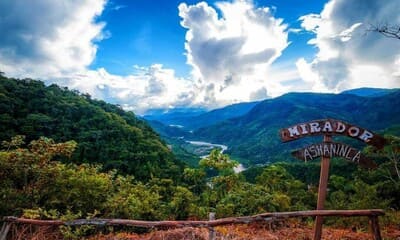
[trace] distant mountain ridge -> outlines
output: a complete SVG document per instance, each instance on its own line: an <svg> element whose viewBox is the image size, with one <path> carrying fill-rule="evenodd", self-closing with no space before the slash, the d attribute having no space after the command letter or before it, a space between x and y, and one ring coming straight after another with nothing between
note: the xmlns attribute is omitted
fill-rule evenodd
<svg viewBox="0 0 400 240"><path fill-rule="evenodd" d="M203 108L189 108L161 109L153 109L149 110L144 114L143 119L150 121L157 121L165 125L180 126L187 130L193 130L215 124L219 122L245 115L255 106L262 101L256 101L254 102L246 102L229 105L227 106L209 111ZM353 95L361 97L379 97L398 91L399 89L368 88L367 88L358 88L341 92L340 94ZM303 93L306 94L318 94L316 93ZM287 93L290 94L299 94L297 93ZM263 101L269 100L267 99Z"/></svg>
<svg viewBox="0 0 400 240"><path fill-rule="evenodd" d="M232 105L195 116L177 119L180 125L194 129L192 133L188 132L186 128L179 128L166 126L161 123L149 123L166 139L182 137L216 143L220 143L229 146L227 153L236 159L253 164L262 164L290 159L290 150L303 145L308 142L312 143L316 140L311 138L294 143L281 144L278 135L279 129L301 122L305 122L316 119L333 118L356 124L374 131L381 131L387 128L400 125L400 90L394 89L361 88L351 90L338 94L304 93L289 93L279 97L258 102Z"/></svg>
<svg viewBox="0 0 400 240"><path fill-rule="evenodd" d="M393 89L374 88L359 88L355 89L347 90L340 93L343 94L350 94L363 97L378 97L386 95L397 91L400 90L399 88Z"/></svg>
<svg viewBox="0 0 400 240"><path fill-rule="evenodd" d="M254 164L272 162L283 160L290 157L289 150L300 146L302 142L296 143L281 144L278 134L279 129L299 123L317 119L331 118L338 119L358 125L374 131L381 131L391 126L399 125L400 121L400 90L378 97L362 97L350 94L328 94L306 93L289 93L277 98L263 101L256 105L253 109L243 116L234 119L230 119L215 125L197 130L192 134L200 139L223 144L230 146L228 152L234 157L247 160ZM310 138L303 141L308 142L316 141Z"/></svg>
<svg viewBox="0 0 400 240"><path fill-rule="evenodd" d="M149 112L149 114L142 117L149 121L157 121L165 125L180 126L187 130L192 130L203 127L210 126L217 123L228 119L237 117L241 116L245 114L258 104L258 102L243 102L245 103L240 103L229 105L225 107L213 110L206 112L201 109L190 108L186 109L179 109L168 112L162 113L162 110L156 112L156 114Z"/></svg>
<svg viewBox="0 0 400 240"><path fill-rule="evenodd" d="M166 125L180 125L185 122L187 122L189 118L190 119L207 112L205 109L201 108L175 108L171 109L151 109L145 112L145 114L141 117L144 119L151 121L157 121L162 123Z"/></svg>

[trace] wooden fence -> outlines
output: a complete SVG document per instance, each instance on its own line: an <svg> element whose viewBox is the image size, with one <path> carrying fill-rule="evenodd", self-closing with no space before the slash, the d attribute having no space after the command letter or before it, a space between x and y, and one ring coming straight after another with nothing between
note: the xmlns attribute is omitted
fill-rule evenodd
<svg viewBox="0 0 400 240"><path fill-rule="evenodd" d="M257 215L240 217L232 217L206 221L149 221L122 219L100 219L96 218L92 219L80 219L68 221L54 220L40 220L11 217L7 217L3 218L3 225L0 231L0 240L4 240L8 239L7 236L13 224L22 224L38 226L47 226L51 227L64 226L79 226L83 225L106 226L126 226L148 228L171 228L194 227L210 228L210 239L214 239L213 228L218 226L234 224L244 224L263 221L272 222L283 220L290 218L317 217L317 216L330 217L352 217L365 216L369 218L373 239L378 240L382 240L378 220L378 216L384 215L384 211L380 209L372 209L370 210L317 210L307 211L285 212L262 213Z"/></svg>

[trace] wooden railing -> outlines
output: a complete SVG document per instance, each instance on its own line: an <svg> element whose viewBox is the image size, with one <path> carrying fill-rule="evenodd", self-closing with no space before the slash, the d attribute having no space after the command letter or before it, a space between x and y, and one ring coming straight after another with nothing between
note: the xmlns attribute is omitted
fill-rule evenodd
<svg viewBox="0 0 400 240"><path fill-rule="evenodd" d="M193 227L202 227L209 228L211 232L213 227L232 224L245 224L255 222L260 222L264 221L271 222L282 220L289 218L304 217L315 217L319 216L328 217L352 217L365 216L369 218L373 237L376 240L382 240L378 220L378 216L384 215L384 211L380 209L372 209L370 210L317 210L307 211L285 212L262 213L257 215L240 217L232 217L206 221L147 221L123 219L80 219L68 221L54 220L40 220L12 217L7 217L3 218L3 225L0 234L0 240L5 240L11 225L14 224L26 224L40 226L77 226L84 225L107 226L127 226L149 228L170 228ZM210 239L214 239L213 234L210 234Z"/></svg>

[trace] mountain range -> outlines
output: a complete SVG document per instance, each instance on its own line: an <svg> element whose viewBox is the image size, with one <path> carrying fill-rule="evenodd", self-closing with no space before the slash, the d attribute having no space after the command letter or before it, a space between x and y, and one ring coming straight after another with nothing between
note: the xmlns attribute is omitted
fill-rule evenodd
<svg viewBox="0 0 400 240"><path fill-rule="evenodd" d="M169 126L174 127L178 127L182 128L186 130L192 130L203 127L210 126L219 122L232 118L238 117L243 115L250 111L259 102L244 102L242 103L233 104L225 107L209 111L202 108L181 108L170 110L163 110L149 111L142 117L145 119L151 121L157 121Z"/></svg>
<svg viewBox="0 0 400 240"><path fill-rule="evenodd" d="M177 118L173 121L166 122L170 125L180 125L179 129L170 127L162 123L163 119L153 118L150 124L163 137L169 142L173 138L182 137L186 139L197 140L227 145L228 149L227 153L233 158L249 165L270 163L280 161L292 161L289 151L303 146L308 143L315 143L322 140L317 138L309 138L290 143L281 143L278 133L279 129L310 120L330 118L342 120L379 133L385 133L385 129L390 128L394 131L400 127L400 89L385 89L363 88L348 91L338 94L306 93L289 93L279 97L258 102L237 104L203 113L196 116ZM346 139L339 139L362 149L363 144ZM159 120L156 126L155 120ZM184 131L188 129L192 131Z"/></svg>
<svg viewBox="0 0 400 240"><path fill-rule="evenodd" d="M226 145L228 154L234 159L246 165L266 164L279 161L294 161L290 154L291 150L301 147L308 143L315 143L322 140L315 137L284 144L280 142L279 129L299 123L317 119L332 118L355 124L382 134L387 133L400 134L400 89L375 89L367 88L351 90L338 94L304 93L289 93L279 97L257 102L240 103L209 111L202 108L158 109L148 112L144 117L138 117L132 112L127 112L115 105L93 99L88 95L54 85L47 86L42 82L30 79L19 80L0 76L0 141L7 141L16 135L25 135L27 143L42 136L52 138L58 142L74 140L79 144L71 160L76 163L101 163L105 169L116 169L122 173L131 174L140 179L176 175L184 166L181 160L192 165L196 165L200 157L206 153L198 148L211 145L209 143ZM359 142L352 142L347 139L340 140L362 149L363 145ZM202 147L199 141L206 142ZM197 141L194 145L189 141Z"/></svg>

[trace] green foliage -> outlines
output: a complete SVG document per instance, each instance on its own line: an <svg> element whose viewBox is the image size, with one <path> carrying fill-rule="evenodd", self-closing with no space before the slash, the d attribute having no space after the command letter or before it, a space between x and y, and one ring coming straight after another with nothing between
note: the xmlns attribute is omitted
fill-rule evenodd
<svg viewBox="0 0 400 240"><path fill-rule="evenodd" d="M46 192L43 192L45 201L42 205L47 209L56 209L63 212L69 210L73 212L93 212L97 210L103 211L107 208L104 204L111 195L113 188L113 173L102 173L99 166L94 166L83 164L78 166L73 164L63 165L65 164L58 164L56 169L53 170L57 172L55 179L49 184Z"/></svg>
<svg viewBox="0 0 400 240"><path fill-rule="evenodd" d="M134 175L136 179L147 180L153 177L172 177L179 180L179 174L183 169L183 164L174 159L173 154L159 137L146 123L139 119L131 112L124 111L119 106L92 99L88 94L83 94L53 85L47 86L42 82L30 79L18 80L0 76L0 141L5 141L16 135L25 135L28 142L43 136L62 142L73 140L77 142L76 150L70 159L75 163L101 163L105 170L117 169L120 173Z"/></svg>
<svg viewBox="0 0 400 240"><path fill-rule="evenodd" d="M314 206L316 200L315 193L309 191L304 183L296 179L281 165L270 165L264 169L261 175L256 178L258 184L266 187L271 192L273 197L272 201L275 207L281 211L290 210L302 210L309 209Z"/></svg>
<svg viewBox="0 0 400 240"><path fill-rule="evenodd" d="M288 143L282 144L277 134L280 129L302 122L307 122L314 119L334 118L344 120L377 132L389 127L400 124L400 90L382 96L376 97L362 97L346 94L290 93L274 99L269 99L261 102L254 106L248 113L236 118L229 119L210 126L198 129L193 134L197 139L212 142L223 144L229 146L229 154L235 159L246 159L251 165L260 164L269 164L284 161L290 162L295 160L290 156L291 149L301 148L314 142L311 138L307 138ZM358 141L353 141L350 145L357 147L363 147L362 143ZM347 139L341 142L348 143Z"/></svg>
<svg viewBox="0 0 400 240"><path fill-rule="evenodd" d="M374 149L368 146L365 150L365 152L370 158L375 159L375 161L379 163L379 167L375 171L371 172L360 171L356 173L359 178L363 181L371 185L375 185L377 193L381 199L391 200L389 206L394 209L400 209L400 138L397 136L391 135L392 131L397 133L396 129L392 129L385 136L387 143L383 149Z"/></svg>
<svg viewBox="0 0 400 240"><path fill-rule="evenodd" d="M160 209L160 200L161 196L156 192L150 189L145 185L141 183L132 184L133 179L129 177L123 177L119 176L114 183L114 194L108 197L106 204L106 215L112 217L135 219L152 220L161 219L162 215Z"/></svg>
<svg viewBox="0 0 400 240"><path fill-rule="evenodd" d="M173 219L185 220L195 215L196 213L196 198L195 198L193 193L186 188L181 186L177 186L173 194L171 201L168 203L169 217Z"/></svg>
<svg viewBox="0 0 400 240"><path fill-rule="evenodd" d="M19 146L24 144L23 140L24 136L17 136L8 142L4 141L2 146L7 148L0 152L0 189L1 202L0 211L12 214L21 212L23 208L34 208L39 206L47 191L47 187L53 183L54 178L59 174L57 170L59 163L52 161L55 156L70 156L77 145L73 140L65 143L54 143L53 140L43 137L30 143L26 149Z"/></svg>
<svg viewBox="0 0 400 240"><path fill-rule="evenodd" d="M334 188L332 189L333 191L329 194L329 200L328 204L330 209L365 209L388 208L389 203L392 199L381 199L378 194L378 185L371 185L366 183L359 179L349 180L336 176L332 176L329 182L333 182ZM335 188L339 188L336 190L334 190Z"/></svg>
<svg viewBox="0 0 400 240"><path fill-rule="evenodd" d="M211 189L210 188L211 193L209 193L214 199L209 206L215 207L216 202L223 198L232 190L238 186L241 181L239 175L234 172L233 168L239 164L235 161L231 160L229 156L222 153L220 149L213 149L210 154L199 162L199 166L206 170L207 168L218 172L218 176L213 176L209 182Z"/></svg>
<svg viewBox="0 0 400 240"><path fill-rule="evenodd" d="M19 215L25 209L35 209L42 208L46 210L56 209L60 212L93 212L104 209L104 203L108 197L109 192L112 187L112 181L113 173L100 173L98 166L91 166L84 164L80 166L72 164L65 165L57 161L52 160L57 156L63 156L70 157L75 149L76 143L72 141L61 143L55 143L52 139L42 138L32 141L27 148L16 147L14 143L23 144L21 136L17 136L7 143L2 145L7 146L7 150L0 152L0 174L2 181L0 181L2 198L0 210L2 214ZM11 148L14 144L15 148Z"/></svg>
<svg viewBox="0 0 400 240"><path fill-rule="evenodd" d="M271 165L264 169L264 170L261 175L256 178L257 183L266 185L267 187L273 191L279 191L283 192L286 191L286 182L289 180L293 180L293 178L283 167L276 165Z"/></svg>
<svg viewBox="0 0 400 240"><path fill-rule="evenodd" d="M392 179L392 181L396 182L400 182L400 137L395 136L391 135L385 135L385 139L387 143L384 147L384 148L377 150L371 147L366 147L366 152L376 158L382 157L387 159L389 161L391 169L389 169L388 174L389 172L388 177Z"/></svg>
<svg viewBox="0 0 400 240"><path fill-rule="evenodd" d="M207 184L206 177L206 172L202 169L185 168L184 171L183 175L184 181L188 186L189 188L193 193L198 195L202 193L207 187L206 182Z"/></svg>
<svg viewBox="0 0 400 240"><path fill-rule="evenodd" d="M59 229L63 237L63 239L72 240L84 239L84 237L86 237L92 233L95 228L95 226L87 225L82 225L80 226L75 227L69 226L60 226Z"/></svg>
<svg viewBox="0 0 400 240"><path fill-rule="evenodd" d="M213 149L209 155L201 160L200 159L199 165L202 167L211 168L216 170L220 172L220 174L224 175L228 175L233 173L233 168L239 164L235 161L231 160L228 155L222 153L220 149Z"/></svg>
<svg viewBox="0 0 400 240"><path fill-rule="evenodd" d="M379 165L377 169L372 171L357 169L353 170L349 169L330 175L329 186L329 191L327 205L329 209L373 209L380 208L388 210L390 213L394 209L399 209L400 197L400 181L398 174L399 152L399 138L392 135L385 135L387 142L386 146L382 149L375 149L371 147L365 147L364 152L370 158L375 160ZM341 219L334 222L337 224L347 226L351 225L360 228L368 227L357 222L357 219ZM398 217L396 213L392 213L385 217L384 221L394 223Z"/></svg>
<svg viewBox="0 0 400 240"><path fill-rule="evenodd" d="M88 164L64 164L57 161L53 161L55 157L61 155L70 157L76 145L76 142L56 143L51 139L43 138L32 141L25 149L22 136L17 136L10 141L2 143L6 150L0 151L0 189L2 198L0 202L0 216L9 215L20 215L31 218L57 218L68 219L82 217L91 217L100 214L105 217L128 218L132 219L155 220L168 218L173 219L183 219L196 215L198 211L195 204L196 198L191 191L182 186L175 186L173 181L169 179L155 179L147 184L135 181L133 177L117 175L115 171L105 173L100 171L102 167ZM66 227L63 232L68 239L85 235L91 229Z"/></svg>
<svg viewBox="0 0 400 240"><path fill-rule="evenodd" d="M144 220L179 219L206 219L209 211L215 211L218 218L225 217L257 214L262 212L289 211L315 209L316 197L316 189L306 187L305 183L297 179L285 168L285 164L268 165L256 178L256 183L246 182L243 176L232 171L234 165L227 155L223 155L217 151L204 161L203 166L215 167L219 174L210 178L206 176L205 169L184 169L184 185L178 185L174 180L154 178L145 184L136 180L131 176L122 176L113 171L106 173L101 171L101 166L85 164L66 164L53 160L61 156L69 157L77 144L73 142L55 143L52 139L42 138L25 145L23 136L17 136L3 143L3 149L0 153L0 189L2 198L0 202L0 215L20 215L27 218L58 219L69 220L77 218L90 218L95 217L140 219ZM385 188L388 183L394 183L388 178L382 181L376 181L386 172L379 169L373 172L357 170L343 176L334 174L330 176L327 208L332 209L388 208L394 206L395 198L384 198L398 190ZM92 227L66 227L60 229L66 239L81 239L94 231ZM348 226L365 227L353 219L333 219L328 222ZM384 220L390 224L399 217L395 214L391 214Z"/></svg>
<svg viewBox="0 0 400 240"><path fill-rule="evenodd" d="M315 209L316 201L316 187L319 177L319 163L275 164L254 168L243 175L235 173L233 169L238 163L216 149L199 162L199 168L187 168L183 170L183 165L175 160L171 152L154 131L131 112L126 112L117 106L94 100L87 96L51 85L47 87L39 81L10 79L0 76L0 139L2 143L0 153L0 216L11 215L48 219L67 219L101 217L151 220L170 219L206 219L209 211L215 211L219 217L250 215L268 211L289 211ZM400 209L399 137L387 136L388 144L384 149L378 151L368 148L364 151L379 163L379 168L374 171L359 170L354 164L334 159L331 166L328 195L326 207L332 209L352 209L369 208ZM270 119L265 117L261 122L249 120L252 124L245 130L236 132L227 130L226 136L232 135L235 141L259 132L260 139L249 140L248 145L237 146L247 155L254 154L257 159L261 158L260 149L276 140L264 137L276 132L277 125L273 125ZM66 239L81 239L93 230L89 227L77 228L65 227L62 231ZM296 112L302 112L284 101L275 107L287 106ZM282 153L279 147L268 153L274 157ZM385 221L398 221L398 215L393 214ZM385 99L377 99L379 104L385 103ZM395 127L389 133L398 131ZM342 222L349 225L354 222ZM207 174L212 170L214 175Z"/></svg>
<svg viewBox="0 0 400 240"><path fill-rule="evenodd" d="M216 206L216 212L218 217L227 217L237 215L250 215L270 211L274 211L278 209L278 206L274 206L272 202L273 198L272 194L262 185L255 185L247 183L243 183L238 187L228 193Z"/></svg>

